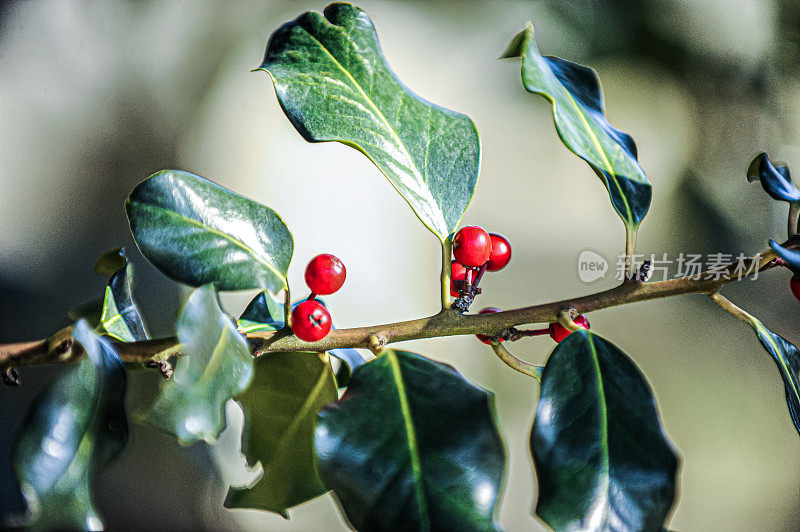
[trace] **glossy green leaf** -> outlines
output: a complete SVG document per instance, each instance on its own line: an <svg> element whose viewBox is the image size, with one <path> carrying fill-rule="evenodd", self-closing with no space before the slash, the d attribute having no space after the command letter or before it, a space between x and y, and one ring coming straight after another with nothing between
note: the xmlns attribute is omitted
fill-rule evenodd
<svg viewBox="0 0 800 532"><path fill-rule="evenodd" d="M247 390L236 398L241 404L245 413L245 425L242 449L250 464L260 463L263 473L252 486L231 489L225 503L227 508L253 508L265 510L287 517L287 509L327 492L320 480L314 462L313 443L316 418L320 409L338 398L334 375L328 361L315 354L286 352L263 355L255 362L255 377Z"/></svg>
<svg viewBox="0 0 800 532"><path fill-rule="evenodd" d="M12 453L13 466L29 508L25 527L44 530L87 529L102 529L102 523L92 502L93 480L122 450L126 442L128 429L124 408L126 377L123 366L108 340L95 335L85 321L78 321L73 335L89 355L56 381L37 398L15 443Z"/></svg>
<svg viewBox="0 0 800 532"><path fill-rule="evenodd" d="M383 56L372 21L362 10L350 4L336 3L328 6L323 13L307 12L276 30L270 38L263 63L259 68L269 73L284 112L301 135L309 142L338 141L355 148L369 157L410 205L422 222L443 241L456 230L476 187L480 164L480 143L474 123L466 116L429 103L406 88L391 70Z"/></svg>
<svg viewBox="0 0 800 532"><path fill-rule="evenodd" d="M541 55L535 42L533 26L529 23L525 30L515 37L503 57L522 57L522 83L528 91L543 96L551 102L556 129L564 145L589 164L606 186L613 206L630 230L636 229L648 211L652 195L651 185L638 162L637 148L631 136L617 129L610 124L605 114L602 93L597 75L592 69L558 58Z"/></svg>
<svg viewBox="0 0 800 532"><path fill-rule="evenodd" d="M751 325L755 331L760 342L764 348L773 358L779 370L784 383L786 400L789 413L796 430L800 433L800 350L793 344L784 338L766 328L759 320L751 317Z"/></svg>
<svg viewBox="0 0 800 532"><path fill-rule="evenodd" d="M107 273L113 267L119 266L118 270L112 273L106 289L101 311L99 323L109 336L119 340L128 342L146 340L147 336L142 319L136 306L133 301L131 284L132 274L132 266L128 262L122 249L118 249L103 255L95 267L96 273Z"/></svg>
<svg viewBox="0 0 800 532"><path fill-rule="evenodd" d="M607 531L616 530L661 531L675 500L678 458L661 425L653 395L644 377L632 361L614 345L592 332L581 330L571 334L558 345L547 361L541 380L541 393L531 437L531 445L539 486L536 514L556 531L575 530Z"/></svg>
<svg viewBox="0 0 800 532"><path fill-rule="evenodd" d="M225 405L227 401L247 388L253 373L253 361L246 340L238 331L232 320L221 309L212 284L194 290L176 323L176 333L184 355L178 358L172 379L162 383L161 392L149 411L138 416L140 420L168 433L176 435L180 442L187 445L199 440L213 443L225 426Z"/></svg>
<svg viewBox="0 0 800 532"><path fill-rule="evenodd" d="M218 290L265 289L275 293L286 287L286 275L293 251L292 236L283 221L272 209L248 199L194 174L175 170L165 170L155 174L137 186L126 201L126 208L132 232L139 248L147 259L166 275L174 280L196 287L211 283L215 284Z"/></svg>
<svg viewBox="0 0 800 532"><path fill-rule="evenodd" d="M244 312L237 321L240 331L245 333L259 331L273 331L278 330L284 327L284 311L283 302L277 300L273 295L266 291L262 291L251 300Z"/></svg>
<svg viewBox="0 0 800 532"><path fill-rule="evenodd" d="M320 474L325 485L333 490L351 524L359 530L497 530L493 517L502 487L506 456L495 422L493 395L468 382L452 367L405 351L385 350L379 357L355 370L349 386L343 397L320 412L315 438L315 446Z"/></svg>

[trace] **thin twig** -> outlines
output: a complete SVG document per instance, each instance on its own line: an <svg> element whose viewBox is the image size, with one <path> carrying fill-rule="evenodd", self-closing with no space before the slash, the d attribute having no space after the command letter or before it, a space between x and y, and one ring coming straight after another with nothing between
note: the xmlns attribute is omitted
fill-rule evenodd
<svg viewBox="0 0 800 532"><path fill-rule="evenodd" d="M513 369L519 372L529 376L540 382L543 369L542 366L532 364L520 359L512 354L508 350L501 342L496 339L492 340L490 345L500 360Z"/></svg>
<svg viewBox="0 0 800 532"><path fill-rule="evenodd" d="M720 294L718 293L710 294L711 299L717 303L722 308L735 317L750 324L753 324L754 317L742 309Z"/></svg>

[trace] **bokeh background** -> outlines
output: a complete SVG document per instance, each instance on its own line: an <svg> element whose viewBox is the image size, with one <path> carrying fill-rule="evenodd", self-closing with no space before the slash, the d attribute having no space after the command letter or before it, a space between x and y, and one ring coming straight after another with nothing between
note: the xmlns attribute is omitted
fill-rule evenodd
<svg viewBox="0 0 800 532"><path fill-rule="evenodd" d="M136 296L153 334L169 334L184 293L139 256L128 230L122 202L134 185L159 169L178 168L194 172L277 209L294 233L296 248L289 281L298 291L307 259L320 252L335 252L348 266L348 282L329 302L339 327L355 326L432 315L438 308L439 244L366 158L341 144L306 144L281 113L267 75L249 72L260 63L269 32L305 10L322 10L324 2L243 1L239 2L94 2L53 0L4 3L0 15L0 342L42 338L68 323L67 310L100 295L104 281L90 272L95 259L106 249L125 245L137 268ZM425 98L473 117L483 142L482 177L464 222L507 234L515 248L509 268L487 277L477 306L513 307L588 293L614 286L614 264L624 242L623 226L610 207L604 188L588 167L559 144L547 101L522 90L517 62L497 59L512 36L532 19L542 52L591 65L601 76L611 121L637 139L641 163L654 185L654 203L640 233L640 253L753 253L785 235L785 205L771 202L756 184L747 184L744 171L752 157L764 149L774 158L800 166L800 6L793 0L683 0L419 2L365 0L359 4L373 17L387 58L402 80ZM667 431L681 454L680 494L669 529L713 531L800 530L800 442L788 416L779 373L750 330L701 296L688 296L592 313L592 327L624 348L646 374L654 390ZM329 495L290 511L290 520L255 511L227 511L221 507L227 481L243 467L237 452L241 415L231 408L232 422L216 451L202 444L182 449L174 439L135 424L125 453L97 482L97 503L109 529L346 530ZM537 495L527 442L538 395L537 383L503 366L485 346L469 336L407 343L404 347L453 364L472 381L493 390L511 461L499 520L508 531L545 529L530 513ZM779 270L725 288L724 293L785 337L800 342L798 303L788 291L789 273ZM30 400L64 368L23 368L21 388L0 387L0 512L20 507L7 454ZM153 371L131 371L128 403L132 410L151 401L159 382ZM577 255L588 248L611 262L609 276L590 284L579 281ZM513 345L520 356L542 362L553 346L546 336ZM223 299L232 314L242 310L251 292Z"/></svg>

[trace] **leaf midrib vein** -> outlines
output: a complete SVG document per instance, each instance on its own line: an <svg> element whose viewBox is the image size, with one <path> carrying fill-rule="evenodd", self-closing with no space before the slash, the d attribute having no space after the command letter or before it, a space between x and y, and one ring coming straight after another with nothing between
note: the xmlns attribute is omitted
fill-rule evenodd
<svg viewBox="0 0 800 532"><path fill-rule="evenodd" d="M600 418L599 426L601 454L602 480L603 484L602 488L607 500L610 494L610 469L609 452L608 429L608 414L602 374L594 339L590 333L585 333L587 342L589 346L592 359L595 370L597 391L598 393L598 407ZM607 518L608 510L608 504L604 509L604 523Z"/></svg>
<svg viewBox="0 0 800 532"><path fill-rule="evenodd" d="M390 351L386 355L390 363L397 392L405 427L410 458L416 498L419 507L423 530L430 530L430 524L424 490L422 474L422 467L420 459L418 442L406 391L399 362L396 352Z"/></svg>

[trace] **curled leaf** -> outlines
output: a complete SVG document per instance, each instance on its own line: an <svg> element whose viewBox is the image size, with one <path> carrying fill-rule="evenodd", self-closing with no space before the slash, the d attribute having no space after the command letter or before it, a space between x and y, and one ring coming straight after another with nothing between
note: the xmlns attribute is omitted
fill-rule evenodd
<svg viewBox="0 0 800 532"><path fill-rule="evenodd" d="M766 153L761 153L752 160L747 172L748 182L759 181L764 189L773 199L793 203L800 202L800 190L792 182L789 167L784 163L778 162L774 163L769 159Z"/></svg>
<svg viewBox="0 0 800 532"><path fill-rule="evenodd" d="M760 342L764 348L773 358L778 368L784 383L786 400L789 413L796 430L800 433L800 350L793 344L786 339L768 329L756 318L751 317L750 323L755 331Z"/></svg>
<svg viewBox="0 0 800 532"><path fill-rule="evenodd" d="M108 271L108 266L114 267L119 266L118 270L113 273L106 288L100 319L100 324L110 337L127 342L146 340L147 335L142 318L132 298L132 266L127 260L122 249L117 249L114 256L110 252L103 256L95 267L95 272ZM97 269L100 264L104 264L103 268Z"/></svg>
<svg viewBox="0 0 800 532"><path fill-rule="evenodd" d="M800 276L800 251L796 250L791 250L783 247L774 240L770 239L770 246L781 259L783 259L787 266L796 276Z"/></svg>
<svg viewBox="0 0 800 532"><path fill-rule="evenodd" d="M551 102L556 129L565 146L589 164L605 185L614 208L630 230L635 230L649 210L652 194L652 188L638 161L637 148L631 136L613 127L605 115L603 96L595 70L560 58L541 55L535 42L533 25L528 23L527 27L515 37L504 54L503 58L522 57L522 83L528 91L543 96Z"/></svg>

